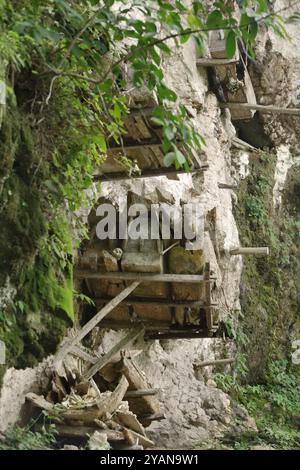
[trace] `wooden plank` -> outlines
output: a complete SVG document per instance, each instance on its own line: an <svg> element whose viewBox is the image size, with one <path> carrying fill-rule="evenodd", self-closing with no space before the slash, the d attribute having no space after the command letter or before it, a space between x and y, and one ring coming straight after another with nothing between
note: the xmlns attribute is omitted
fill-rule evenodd
<svg viewBox="0 0 300 470"><path fill-rule="evenodd" d="M60 361L62 361L66 355L72 350L74 346L86 336L100 321L120 303L129 295L133 292L140 283L139 281L135 281L121 292L104 307L87 323L83 327L77 334L77 335L65 344L58 352L54 360L54 366Z"/></svg>
<svg viewBox="0 0 300 470"><path fill-rule="evenodd" d="M248 150L254 152L260 152L260 149L257 148L253 146L239 138L235 136L235 137L232 138L231 142L231 146L239 149Z"/></svg>
<svg viewBox="0 0 300 470"><path fill-rule="evenodd" d="M300 116L300 108L284 108L273 106L268 106L255 104L245 103L231 103L233 102L221 103L220 101L219 105L221 108L225 108L234 109L238 110L242 108L250 110L254 110L259 111L263 113L280 114L298 116Z"/></svg>
<svg viewBox="0 0 300 470"><path fill-rule="evenodd" d="M132 305L150 305L155 306L184 307L197 308L202 306L205 304L203 300L190 301L188 300L175 300L169 299L153 298L150 297L146 298L128 298L121 302L121 304L129 306ZM93 300L98 303L105 303L110 301L111 299L109 296L108 298L102 297L93 297ZM217 303L211 303L211 306L217 306Z"/></svg>
<svg viewBox="0 0 300 470"><path fill-rule="evenodd" d="M83 375L83 379L88 380L92 377L114 357L119 351L127 346L131 342L139 336L144 332L144 328L140 326L136 329L130 332L124 337L109 351L103 356L87 371Z"/></svg>
<svg viewBox="0 0 300 470"><path fill-rule="evenodd" d="M159 389L151 388L148 389L132 390L126 392L125 397L125 399L129 398L133 398L146 396L157 395L155 394L159 393Z"/></svg>
<svg viewBox="0 0 300 470"><path fill-rule="evenodd" d="M121 145L112 145L108 147L107 152L109 154L112 152L120 152L139 149L153 147L160 147L162 146L162 142L157 140L158 139L150 139L146 140L142 140L130 143L126 143L126 141L125 140L124 145L120 146Z"/></svg>
<svg viewBox="0 0 300 470"><path fill-rule="evenodd" d="M235 64L238 62L238 58L236 57L232 59L225 59L219 58L221 59L205 58L200 58L196 60L197 67L198 66L207 67L224 66L228 65Z"/></svg>
<svg viewBox="0 0 300 470"><path fill-rule="evenodd" d="M126 427L126 431L130 437L131 435L133 441L138 441L138 444L143 446L144 448L153 447L155 443L145 436L142 435L130 429L127 429Z"/></svg>
<svg viewBox="0 0 300 470"><path fill-rule="evenodd" d="M49 411L53 410L54 404L50 402L47 401L42 395L38 395L32 392L26 393L25 400L30 402L36 407L40 409L45 409L43 410Z"/></svg>
<svg viewBox="0 0 300 470"><path fill-rule="evenodd" d="M101 272L96 273L88 271L81 270L77 270L76 273L77 278L82 279L98 279L117 280L121 280L125 281L134 280L137 282L167 282L186 283L190 283L209 282L209 279L204 279L204 275L192 274L154 274L150 273L130 272ZM122 301L118 301L116 305L120 303Z"/></svg>
<svg viewBox="0 0 300 470"><path fill-rule="evenodd" d="M95 356L93 356L85 351L79 347L75 345L69 353L80 358L84 360L93 364L96 362L98 358Z"/></svg>
<svg viewBox="0 0 300 470"><path fill-rule="evenodd" d="M209 282L205 282L205 299L206 307L205 305L206 322L208 331L211 332L213 327L213 321L211 305L211 287ZM205 262L204 273L204 277L206 281L210 281L210 264L208 261L206 264Z"/></svg>
<svg viewBox="0 0 300 470"><path fill-rule="evenodd" d="M201 173L205 171L209 168L209 165L201 165L201 167L192 169L189 171L182 169L177 170L174 168L164 168L164 167L148 169L143 170L141 174L137 174L129 176L128 173L122 172L113 172L105 173L93 176L93 181L101 181L105 182L117 180L136 179L140 179L152 177L178 175L183 174L190 173L191 175Z"/></svg>
<svg viewBox="0 0 300 470"><path fill-rule="evenodd" d="M158 339L159 340L164 340L168 339L172 340L181 339L190 339L207 338L212 336L207 334L209 333L202 330L203 331L194 332L190 332L186 331L182 332L174 331L175 332L158 333L160 332L146 334L144 338L146 340L145 341Z"/></svg>

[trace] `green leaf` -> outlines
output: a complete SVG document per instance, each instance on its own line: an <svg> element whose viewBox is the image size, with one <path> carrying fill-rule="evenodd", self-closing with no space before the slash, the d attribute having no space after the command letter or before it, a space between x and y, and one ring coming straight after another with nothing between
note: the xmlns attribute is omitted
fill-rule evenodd
<svg viewBox="0 0 300 470"><path fill-rule="evenodd" d="M173 163L175 160L176 156L174 152L170 152L165 155L163 160L166 167L170 167Z"/></svg>
<svg viewBox="0 0 300 470"><path fill-rule="evenodd" d="M230 59L234 57L236 50L236 33L232 30L230 30L226 38L226 53L228 58Z"/></svg>
<svg viewBox="0 0 300 470"><path fill-rule="evenodd" d="M221 28L224 23L223 17L220 11L219 10L215 10L209 14L206 21L206 27L209 28L214 29Z"/></svg>
<svg viewBox="0 0 300 470"><path fill-rule="evenodd" d="M177 94L172 90L167 87L166 85L162 84L160 84L157 88L158 95L161 100L166 100L170 101L175 102L177 98Z"/></svg>
<svg viewBox="0 0 300 470"><path fill-rule="evenodd" d="M177 148L175 150L176 160L180 166L184 165L186 163L186 159L182 152Z"/></svg>

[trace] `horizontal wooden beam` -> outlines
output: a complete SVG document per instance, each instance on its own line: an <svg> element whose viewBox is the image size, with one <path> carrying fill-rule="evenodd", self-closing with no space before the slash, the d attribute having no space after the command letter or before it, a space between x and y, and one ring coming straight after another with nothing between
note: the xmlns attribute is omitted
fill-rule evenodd
<svg viewBox="0 0 300 470"><path fill-rule="evenodd" d="M108 147L107 149L107 153L118 151L131 150L139 149L145 147L145 148L154 147L159 147L163 146L162 141L155 140L153 139L151 140L143 140L137 141L133 143L128 143L124 142L124 145L119 145L115 146L113 145Z"/></svg>
<svg viewBox="0 0 300 470"><path fill-rule="evenodd" d="M120 280L127 281L131 280L141 282L166 282L189 283L198 283L204 281L203 275L194 274L154 274L150 273L130 272L94 272L81 270L77 270L76 273L77 278L82 279L93 279ZM206 283L216 278L211 276L210 280L205 280Z"/></svg>
<svg viewBox="0 0 300 470"><path fill-rule="evenodd" d="M231 364L235 362L235 359L233 358L225 358L227 359L211 360L205 361L194 364L194 368L196 369L208 366L214 366Z"/></svg>
<svg viewBox="0 0 300 470"><path fill-rule="evenodd" d="M205 164L207 165L202 165L198 168L191 168L189 172L183 169L176 170L175 168L166 168L162 167L150 169L143 170L141 174L134 174L130 176L125 172L110 172L97 175L94 175L93 178L94 181L103 181L101 182L109 181L131 179L139 179L152 177L177 175L184 174L188 173L193 174L201 173L209 169L209 165Z"/></svg>
<svg viewBox="0 0 300 470"><path fill-rule="evenodd" d="M125 399L132 398L137 398L146 396L150 396L155 395L159 393L159 389L155 388L148 388L150 389L131 390L127 391L124 397Z"/></svg>
<svg viewBox="0 0 300 470"><path fill-rule="evenodd" d="M196 60L196 62L197 66L208 67L220 66L224 66L228 65L235 64L238 62L238 59L222 59L204 58L200 58Z"/></svg>
<svg viewBox="0 0 300 470"><path fill-rule="evenodd" d="M236 189L237 187L237 185L224 183L218 183L218 187L221 189Z"/></svg>
<svg viewBox="0 0 300 470"><path fill-rule="evenodd" d="M232 102L222 103L220 101L219 105L221 108L238 109L244 108L245 109L254 110L259 111L263 113L280 114L298 116L300 117L300 108L285 108L273 106L268 106L255 104L245 103L234 103Z"/></svg>
<svg viewBox="0 0 300 470"><path fill-rule="evenodd" d="M269 247L241 247L234 249L230 250L230 254L233 255L269 255Z"/></svg>
<svg viewBox="0 0 300 470"><path fill-rule="evenodd" d="M158 333L160 332L146 334L144 339L146 340L144 341L159 339L159 340L168 339L190 339L205 338L212 337L213 333L209 333L205 331L194 332L190 332L184 331L186 332L172 332Z"/></svg>
<svg viewBox="0 0 300 470"><path fill-rule="evenodd" d="M124 300L121 304L130 306L131 305L147 305L158 306L179 307L187 307L194 308L201 307L206 305L203 300L192 301L180 300L165 299L157 298L152 298L135 298L133 299L129 298ZM93 300L97 303L103 303L108 302L113 299L109 297L93 297ZM217 306L217 303L213 303L209 306Z"/></svg>

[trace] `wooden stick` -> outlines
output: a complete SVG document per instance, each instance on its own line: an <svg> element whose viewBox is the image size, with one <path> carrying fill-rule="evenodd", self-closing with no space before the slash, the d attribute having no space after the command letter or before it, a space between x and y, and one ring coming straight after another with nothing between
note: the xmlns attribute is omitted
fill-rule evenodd
<svg viewBox="0 0 300 470"><path fill-rule="evenodd" d="M145 335L145 341L157 339L159 340L168 339L192 339L203 338L212 337L207 332L203 330L200 330L196 332L190 332L186 331L182 332L173 331L175 332L157 333L152 333Z"/></svg>
<svg viewBox="0 0 300 470"><path fill-rule="evenodd" d="M230 254L233 255L249 255L247 254L254 255L269 255L269 247L241 247L234 249L230 250Z"/></svg>
<svg viewBox="0 0 300 470"><path fill-rule="evenodd" d="M213 366L230 364L235 362L235 359L233 358L225 358L227 359L211 360L205 361L198 363L197 362L194 366L196 369L208 366Z"/></svg>
<svg viewBox="0 0 300 470"><path fill-rule="evenodd" d="M136 179L140 179L152 177L165 176L169 176L189 173L193 175L193 174L197 174L205 171L210 167L207 165L202 165L198 168L190 169L190 171L186 171L185 169L181 169L177 170L174 168L162 168L164 167L159 168L147 169L143 170L141 174L134 174L130 176L126 173L122 172L115 172L105 173L98 175L94 175L93 178L94 181L101 181L106 182L117 180Z"/></svg>
<svg viewBox="0 0 300 470"><path fill-rule="evenodd" d="M156 395L159 391L159 389L141 389L139 390L131 390L127 391L125 395L125 399L130 398L136 398L146 396Z"/></svg>
<svg viewBox="0 0 300 470"><path fill-rule="evenodd" d="M124 281L133 280L140 282L166 282L189 283L198 283L202 281L207 282L215 278L211 277L210 279L204 279L203 275L179 274L154 274L150 273L130 272L101 272L96 273L88 271L81 270L77 270L76 273L77 278L82 279L86 278L91 279L124 280ZM120 301L116 302L120 304Z"/></svg>
<svg viewBox="0 0 300 470"><path fill-rule="evenodd" d="M237 185L235 185L224 183L218 183L218 187L221 189L236 189L237 187Z"/></svg>
<svg viewBox="0 0 300 470"><path fill-rule="evenodd" d="M131 342L139 336L144 332L144 328L141 326L140 327L130 332L124 337L109 351L96 362L88 371L83 374L83 379L88 380L92 377L114 357L119 351L127 346Z"/></svg>
<svg viewBox="0 0 300 470"><path fill-rule="evenodd" d="M84 360L93 364L98 361L96 360L99 359L95 356L93 356L88 353L79 347L75 345L69 353L80 358Z"/></svg>
<svg viewBox="0 0 300 470"><path fill-rule="evenodd" d="M129 286L121 292L95 315L89 322L85 324L83 328L79 330L78 334L62 347L58 352L55 358L54 362L54 366L60 361L72 350L74 346L86 336L98 323L120 303L129 295L133 292L140 283L139 281L135 281Z"/></svg>
<svg viewBox="0 0 300 470"><path fill-rule="evenodd" d="M284 108L272 106L268 106L255 104L245 103L237 103L230 102L226 103L219 103L220 108L238 109L242 108L247 109L259 111L263 113L285 114L287 115L300 116L300 108Z"/></svg>
<svg viewBox="0 0 300 470"><path fill-rule="evenodd" d="M174 247L179 245L180 243L180 241L178 241L174 243L164 250L160 252L160 255L164 255L165 254L169 251Z"/></svg>
<svg viewBox="0 0 300 470"><path fill-rule="evenodd" d="M239 138L235 136L235 137L232 138L231 142L232 146L241 149L245 149L254 152L259 152L260 150Z"/></svg>
<svg viewBox="0 0 300 470"><path fill-rule="evenodd" d="M197 67L198 66L208 67L221 66L235 64L238 62L238 59L222 59L204 58L200 58L196 60Z"/></svg>
<svg viewBox="0 0 300 470"><path fill-rule="evenodd" d="M119 431L107 429L102 431L96 426L84 426L82 425L78 426L74 426L62 424L56 424L55 427L58 433L58 436L68 438L84 438L96 431L102 434L107 436L108 441L116 442L124 440L124 436L122 431ZM35 431L41 431L44 425L42 424L35 424ZM50 428L46 424L46 429Z"/></svg>

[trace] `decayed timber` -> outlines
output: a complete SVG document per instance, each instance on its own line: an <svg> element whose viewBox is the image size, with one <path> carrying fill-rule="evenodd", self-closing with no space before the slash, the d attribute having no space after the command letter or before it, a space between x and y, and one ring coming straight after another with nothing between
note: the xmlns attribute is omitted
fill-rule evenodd
<svg viewBox="0 0 300 470"><path fill-rule="evenodd" d="M205 280L203 275L191 274L157 274L134 272L93 272L81 270L77 270L76 273L77 277L81 279L88 279L125 280L123 281L134 280L140 282L166 282L187 283L191 283L208 282L215 278L211 277Z"/></svg>
<svg viewBox="0 0 300 470"><path fill-rule="evenodd" d="M97 362L98 358L95 356L93 356L85 351L79 347L75 345L71 350L70 352L71 354L80 358L84 360L93 364L96 362Z"/></svg>
<svg viewBox="0 0 300 470"><path fill-rule="evenodd" d="M159 306L180 307L184 307L197 308L206 305L203 300L192 301L184 300L176 300L168 299L152 298L137 298L131 299L133 298L126 299L120 303L123 305L128 305L126 306L135 305L146 305ZM99 304L107 302L111 300L111 298L99 297L93 297L94 301ZM211 303L210 306L217 306L217 303Z"/></svg>
<svg viewBox="0 0 300 470"><path fill-rule="evenodd" d="M208 332L211 332L213 327L213 319L211 306L211 287L209 282L205 282L205 298L206 306L205 311L206 317L206 321ZM205 263L204 272L204 277L206 281L209 281L210 277L210 263Z"/></svg>
<svg viewBox="0 0 300 470"><path fill-rule="evenodd" d="M237 185L230 184L224 183L218 183L218 187L221 189L236 189L237 187Z"/></svg>
<svg viewBox="0 0 300 470"><path fill-rule="evenodd" d="M161 176L168 176L184 174L188 173L193 174L197 174L205 171L210 167L207 165L202 165L198 168L191 168L189 172L184 169L177 170L174 168L166 168L162 167L160 168L146 169L141 172L141 174L132 174L131 176L125 172L110 172L97 175L93 176L94 181L111 181L115 180L138 179Z"/></svg>
<svg viewBox="0 0 300 470"><path fill-rule="evenodd" d="M114 357L121 349L126 347L129 343L135 339L144 332L144 328L141 326L136 329L130 332L123 338L109 351L96 362L88 371L83 374L83 379L88 380L110 361L112 357Z"/></svg>
<svg viewBox="0 0 300 470"><path fill-rule="evenodd" d="M154 333L150 333L146 335L145 336L145 340L153 340L157 339L161 340L166 339L187 339L206 338L207 336L207 331L200 330L193 332L185 331L179 332L181 331L175 331L173 330L172 332L158 333L160 332ZM214 330L211 331L214 332Z"/></svg>
<svg viewBox="0 0 300 470"><path fill-rule="evenodd" d="M239 138L235 136L234 136L231 141L231 143L232 147L236 147L235 148L248 150L254 152L259 152L260 150Z"/></svg>
<svg viewBox="0 0 300 470"><path fill-rule="evenodd" d="M124 357L122 360L122 366L121 371L126 377L129 383L129 388L128 392L132 390L138 390L145 389L149 388L147 381L138 367L135 362L129 359ZM160 412L160 405L158 400L155 395L151 396L147 395L141 397L137 397L130 399L130 408L133 412L139 416L147 414L152 414Z"/></svg>
<svg viewBox="0 0 300 470"><path fill-rule="evenodd" d="M205 361L197 363L194 366L196 369L208 366L213 366L222 365L231 364L235 362L235 359L233 358L225 358L227 359L211 360Z"/></svg>
<svg viewBox="0 0 300 470"><path fill-rule="evenodd" d="M132 390L126 392L125 397L125 399L130 398L134 398L146 396L156 395L159 391L159 389L151 389L152 388L148 389Z"/></svg>
<svg viewBox="0 0 300 470"><path fill-rule="evenodd" d="M36 407L40 409L43 409L47 411L51 411L53 408L53 403L47 401L43 396L35 394L36 393L30 392L26 394L25 399L30 402Z"/></svg>
<svg viewBox="0 0 300 470"><path fill-rule="evenodd" d="M233 255L249 255L247 254L254 255L269 255L269 247L241 247L234 249L230 250L230 254Z"/></svg>
<svg viewBox="0 0 300 470"><path fill-rule="evenodd" d="M284 108L273 106L268 106L255 104L245 103L236 103L229 102L225 103L218 103L221 108L237 109L237 110L241 108L252 110L259 111L263 113L283 114L296 116L300 116L300 108Z"/></svg>
<svg viewBox="0 0 300 470"><path fill-rule="evenodd" d="M229 59L225 59L219 58L221 59L207 58L199 58L201 59L197 59L196 62L197 66L207 67L224 66L228 65L235 64L238 62L238 58Z"/></svg>
<svg viewBox="0 0 300 470"><path fill-rule="evenodd" d="M74 346L86 336L97 324L123 300L134 291L140 282L136 281L129 286L120 293L104 307L87 323L84 326L78 333L78 334L62 347L58 352L55 358L54 365L63 360L66 355L72 350Z"/></svg>

